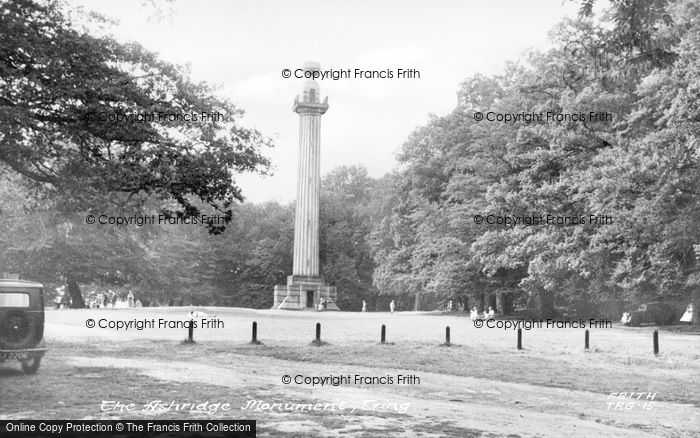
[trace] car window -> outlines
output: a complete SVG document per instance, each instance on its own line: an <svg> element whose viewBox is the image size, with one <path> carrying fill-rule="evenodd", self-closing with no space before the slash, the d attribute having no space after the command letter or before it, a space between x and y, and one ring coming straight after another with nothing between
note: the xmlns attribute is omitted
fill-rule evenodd
<svg viewBox="0 0 700 438"><path fill-rule="evenodd" d="M5 292L0 292L0 308L5 307L29 307L30 300L29 299L29 294L25 293Z"/></svg>

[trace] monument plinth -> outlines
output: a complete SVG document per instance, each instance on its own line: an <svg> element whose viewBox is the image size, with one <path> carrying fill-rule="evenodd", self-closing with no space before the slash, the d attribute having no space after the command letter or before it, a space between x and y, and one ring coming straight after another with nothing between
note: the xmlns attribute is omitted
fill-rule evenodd
<svg viewBox="0 0 700 438"><path fill-rule="evenodd" d="M307 80L304 85L302 94L294 99L293 111L299 115L299 139L297 177L297 192L295 213L294 249L292 275L288 276L286 285L275 285L274 290L274 301L273 308L282 309L295 309L318 308L320 301L325 300L327 310L339 310L335 302L337 295L336 288L325 284L320 274L319 251L319 224L320 174L320 137L321 117L328 109L327 96L321 103L320 96L320 87L315 80ZM306 72L321 71L318 63L305 63L303 67Z"/></svg>

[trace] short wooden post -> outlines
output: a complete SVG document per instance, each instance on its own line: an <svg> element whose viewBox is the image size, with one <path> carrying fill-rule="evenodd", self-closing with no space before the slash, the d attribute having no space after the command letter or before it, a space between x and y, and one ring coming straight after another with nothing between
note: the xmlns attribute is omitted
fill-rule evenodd
<svg viewBox="0 0 700 438"><path fill-rule="evenodd" d="M522 329L518 328L517 333L517 348L518 350L522 350Z"/></svg>
<svg viewBox="0 0 700 438"><path fill-rule="evenodd" d="M450 341L450 327L448 326L446 326L445 333L445 341L442 345L441 343L440 346L449 347L452 345Z"/></svg>
<svg viewBox="0 0 700 438"><path fill-rule="evenodd" d="M585 350L589 350L589 330L585 330L585 347L584 345Z"/></svg>
<svg viewBox="0 0 700 438"><path fill-rule="evenodd" d="M193 336L194 322L191 318L190 323L188 329L188 338L187 342L190 343L194 343Z"/></svg>
<svg viewBox="0 0 700 438"><path fill-rule="evenodd" d="M381 328L381 342L383 345L386 341L386 329L385 325L382 325Z"/></svg>
<svg viewBox="0 0 700 438"><path fill-rule="evenodd" d="M654 354L657 355L659 354L659 347L658 332L656 329L653 333L653 342Z"/></svg>
<svg viewBox="0 0 700 438"><path fill-rule="evenodd" d="M255 321L253 321L252 326L252 338L250 344L258 345L262 343L257 339L257 322Z"/></svg>
<svg viewBox="0 0 700 438"><path fill-rule="evenodd" d="M321 323L317 321L316 326L316 332L314 340L310 344L316 346L322 346L327 344L321 340Z"/></svg>

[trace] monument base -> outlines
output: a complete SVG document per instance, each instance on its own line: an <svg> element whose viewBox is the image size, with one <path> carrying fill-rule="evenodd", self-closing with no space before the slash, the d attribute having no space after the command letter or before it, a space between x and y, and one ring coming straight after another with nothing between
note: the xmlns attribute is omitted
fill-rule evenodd
<svg viewBox="0 0 700 438"><path fill-rule="evenodd" d="M296 276L291 275L287 279L287 285L274 285L274 298L273 309L300 310L317 310L322 299L326 300L325 310L340 310L336 304L337 296L336 287L324 284L322 277Z"/></svg>

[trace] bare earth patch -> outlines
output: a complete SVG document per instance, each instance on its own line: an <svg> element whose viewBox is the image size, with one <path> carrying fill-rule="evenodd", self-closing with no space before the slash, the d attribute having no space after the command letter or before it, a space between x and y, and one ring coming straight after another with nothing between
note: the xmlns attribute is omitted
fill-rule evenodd
<svg viewBox="0 0 700 438"><path fill-rule="evenodd" d="M290 400L311 399L332 403L343 400L351 405L360 406L367 400L387 400L411 404L405 415L373 420L398 429L423 430L429 435L431 423L444 421L458 428L471 429L498 434L561 436L658 436L680 429L691 430L700 423L700 410L690 405L658 402L653 405L653 416L643 410L616 411L608 409L606 395L594 393L503 382L465 377L450 376L421 372L422 383L419 388L409 390L394 385L353 387L344 386L307 388L302 386L281 384L280 377L293 369L295 373L311 376L331 373L328 365L240 356L225 368L200 363L146 360L136 358L96 357L69 357L68 362L73 366L131 368L156 379L222 385L242 393L251 387L259 388L258 393L266 396L268 400ZM352 374L379 375L403 371L352 367L331 367L334 374ZM269 425L290 431L292 424L284 424L286 414L273 413L265 422ZM339 436L358 428L352 422L342 429L319 431L325 436ZM366 411L359 426L371 425ZM308 430L309 424L302 424L302 430ZM403 370L406 375L412 371Z"/></svg>

